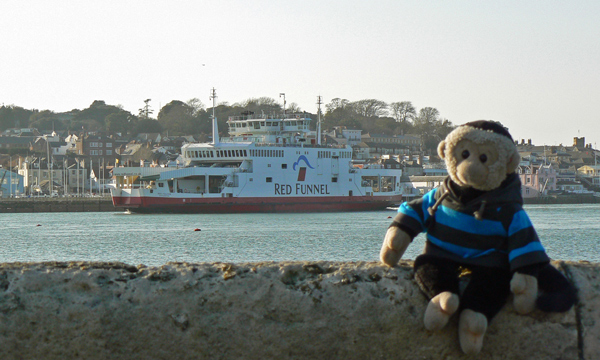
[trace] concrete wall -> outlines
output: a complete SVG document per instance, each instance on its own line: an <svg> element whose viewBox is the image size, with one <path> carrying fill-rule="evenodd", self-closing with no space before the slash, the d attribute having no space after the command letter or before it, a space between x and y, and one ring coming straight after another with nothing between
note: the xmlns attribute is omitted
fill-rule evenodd
<svg viewBox="0 0 600 360"><path fill-rule="evenodd" d="M54 212L92 212L115 211L124 211L126 208L114 207L110 197L96 197L88 198L82 197L80 198L30 198L0 199L0 213L9 213Z"/></svg>
<svg viewBox="0 0 600 360"><path fill-rule="evenodd" d="M0 359L459 359L464 357L458 344L456 318L441 333L428 333L422 323L426 300L412 281L411 262L403 262L400 267L389 269L377 263L297 262L232 264L208 263L196 264L170 263L160 267L132 266L120 263L71 262L67 263L0 263ZM564 271L580 290L580 302L577 307L564 314L547 314L537 311L527 316L516 315L510 304L495 318L488 330L479 359L600 359L600 309L598 302L600 268L597 264L556 262L555 266Z"/></svg>

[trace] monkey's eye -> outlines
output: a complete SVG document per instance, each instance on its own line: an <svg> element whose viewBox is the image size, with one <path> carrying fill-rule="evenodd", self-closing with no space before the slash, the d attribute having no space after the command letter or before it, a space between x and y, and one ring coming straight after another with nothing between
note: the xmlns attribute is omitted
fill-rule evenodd
<svg viewBox="0 0 600 360"><path fill-rule="evenodd" d="M487 160L487 155L485 154L481 154L479 158L482 163L485 163Z"/></svg>
<svg viewBox="0 0 600 360"><path fill-rule="evenodd" d="M470 152L468 150L464 150L461 155L462 155L463 159L467 159L470 155Z"/></svg>

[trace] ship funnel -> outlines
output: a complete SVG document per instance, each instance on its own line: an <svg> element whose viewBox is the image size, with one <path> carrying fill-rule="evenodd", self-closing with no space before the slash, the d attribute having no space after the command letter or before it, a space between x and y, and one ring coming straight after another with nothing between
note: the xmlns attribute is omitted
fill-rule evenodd
<svg viewBox="0 0 600 360"><path fill-rule="evenodd" d="M217 118L213 116L212 121L212 139L213 139L211 144L214 145L219 144L220 141L219 136L218 127Z"/></svg>

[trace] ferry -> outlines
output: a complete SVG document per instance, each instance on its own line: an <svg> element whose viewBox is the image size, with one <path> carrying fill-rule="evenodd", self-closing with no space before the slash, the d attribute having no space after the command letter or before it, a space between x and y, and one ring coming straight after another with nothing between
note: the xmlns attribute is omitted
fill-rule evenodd
<svg viewBox="0 0 600 360"><path fill-rule="evenodd" d="M116 179L116 187L110 190L114 207L123 207L132 212L146 213L217 213L322 212L376 210L398 205L402 199L400 187L401 169L387 169L380 165L369 166L355 163L350 145L338 146L321 144L320 120L317 124L317 136L311 136L310 125L312 119L302 114L285 114L284 106L284 114L279 116L248 113L230 117L227 122L229 129L229 138L220 140L216 118L213 113L213 142L184 144L181 150L180 167L115 167L112 172Z"/></svg>

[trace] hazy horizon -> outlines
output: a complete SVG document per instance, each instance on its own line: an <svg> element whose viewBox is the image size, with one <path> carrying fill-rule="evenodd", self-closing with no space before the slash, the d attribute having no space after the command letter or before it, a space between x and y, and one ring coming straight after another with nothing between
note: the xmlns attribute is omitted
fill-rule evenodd
<svg viewBox="0 0 600 360"><path fill-rule="evenodd" d="M1 75L0 104L60 112L86 108L95 100L102 100L136 114L148 98L155 114L169 101L198 98L208 107L210 89L216 87L219 102L233 103L264 96L281 101L278 94L285 93L287 104L295 102L304 110L315 113L317 96L321 95L325 104L338 97L354 101L371 98L388 102L411 101L416 108L436 107L442 116L457 125L477 119L494 119L506 125L515 139L532 139L534 144L571 145L574 137L585 137L588 144L600 141L600 20L600 1L518 1L488 2L324 1L175 1L167 2L134 0L125 2L9 1L3 3L4 18L0 30L4 48L0 55Z"/></svg>

